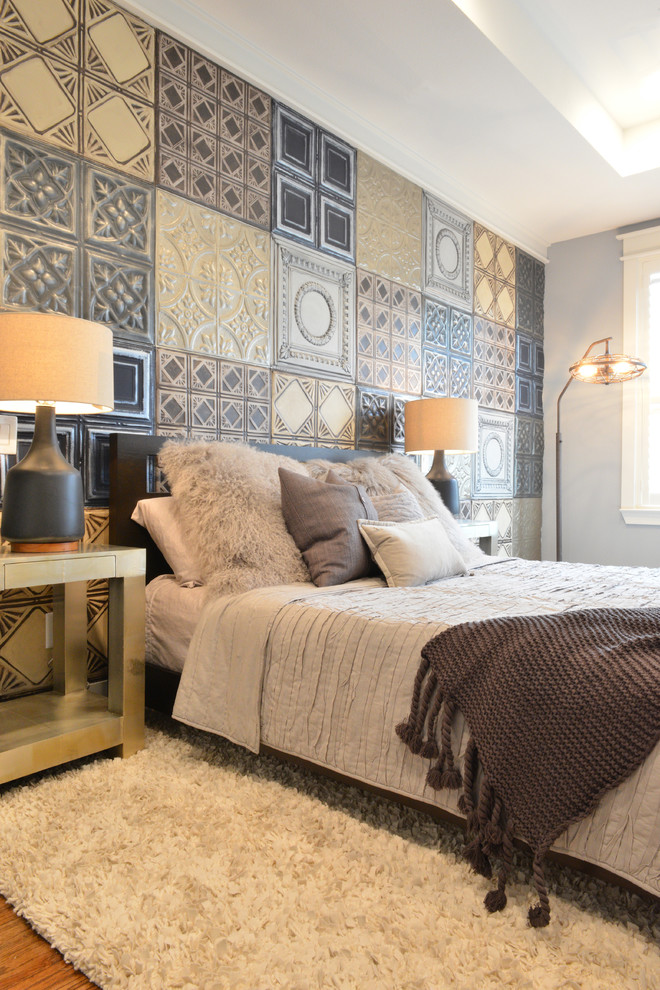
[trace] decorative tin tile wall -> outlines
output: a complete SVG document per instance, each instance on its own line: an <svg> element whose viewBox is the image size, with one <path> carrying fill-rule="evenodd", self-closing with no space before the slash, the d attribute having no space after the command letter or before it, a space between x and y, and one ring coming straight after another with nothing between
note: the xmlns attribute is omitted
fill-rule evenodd
<svg viewBox="0 0 660 990"><path fill-rule="evenodd" d="M204 355L196 355L164 348L157 348L157 433L165 435L211 439L236 440L253 443L269 442L271 404L270 371L262 367L227 361Z"/></svg>
<svg viewBox="0 0 660 990"><path fill-rule="evenodd" d="M58 418L60 449L83 472L88 538L107 539L108 435L117 429L182 437L403 450L405 402L422 395L472 396L479 402L482 437L480 454L450 458L461 490L461 518L498 518L502 552L538 556L542 481L543 264L342 140L302 114L270 101L272 96L108 0L0 0L0 309L58 312L99 320L112 328L115 342L115 410L108 417ZM16 592L0 635L0 695L45 686L49 677L42 629L49 591ZM107 592L103 581L88 589L90 676L104 675ZM298 261L298 281L285 287L284 268L277 260L285 250ZM19 417L19 455L26 452L33 432L33 417ZM340 333L319 345L331 327L333 310L345 320ZM13 458L0 458L0 487ZM346 278L355 285L344 298L335 297Z"/></svg>
<svg viewBox="0 0 660 990"><path fill-rule="evenodd" d="M312 122L284 106L276 104L273 115L273 209L272 228L274 232L299 240L349 261L355 259L355 175L356 153L354 148L318 127Z"/></svg>
<svg viewBox="0 0 660 990"><path fill-rule="evenodd" d="M158 84L157 126L159 147L156 181L163 187L261 227L270 228L271 99L265 93L167 35L159 33L157 70Z"/></svg>
<svg viewBox="0 0 660 990"><path fill-rule="evenodd" d="M157 345L216 355L229 359L267 364L269 359L270 238L268 234L251 226L167 193L159 192L157 199L156 283L157 287Z"/></svg>
<svg viewBox="0 0 660 990"><path fill-rule="evenodd" d="M474 460L472 493L477 497L492 496L509 497L513 496L514 470L515 417L511 415L479 409L479 448Z"/></svg>
<svg viewBox="0 0 660 990"><path fill-rule="evenodd" d="M357 328L357 381L359 385L415 395L420 395L422 384L421 293L373 273L358 269Z"/></svg>
<svg viewBox="0 0 660 990"><path fill-rule="evenodd" d="M502 557L509 557L514 555L512 539L513 539L514 527L513 520L515 503L513 499L480 500L472 503L472 520L477 521L495 520L498 524L498 555Z"/></svg>
<svg viewBox="0 0 660 990"><path fill-rule="evenodd" d="M3 54L0 72L0 123L18 132L33 136L145 179L154 179L154 29L137 17L104 0L41 0L39 5L21 0L5 0L1 13L0 41Z"/></svg>
<svg viewBox="0 0 660 990"><path fill-rule="evenodd" d="M422 219L422 189L362 152L358 150L357 209L356 219L357 239L356 259L358 266L417 289L421 287Z"/></svg>
<svg viewBox="0 0 660 990"><path fill-rule="evenodd" d="M447 396L461 398L473 398L473 315L436 300L424 298L423 312L422 383L423 394L427 396Z"/></svg>
<svg viewBox="0 0 660 990"><path fill-rule="evenodd" d="M474 314L515 329L516 323L516 300L515 287L516 273L515 248L493 233L475 222L474 230Z"/></svg>
<svg viewBox="0 0 660 990"><path fill-rule="evenodd" d="M355 268L337 260L331 259L318 252L295 246L288 242L274 239L273 247L276 252L275 268L275 362L279 367L338 377L355 381Z"/></svg>
<svg viewBox="0 0 660 990"><path fill-rule="evenodd" d="M351 448L355 447L355 387L337 382L295 377L277 372L273 372L272 417L272 438L274 443L300 443L312 445Z"/></svg>
<svg viewBox="0 0 660 990"><path fill-rule="evenodd" d="M545 270L542 264L520 249L516 249L516 296L517 316L516 327L542 339L544 314L543 305L545 285Z"/></svg>
<svg viewBox="0 0 660 990"><path fill-rule="evenodd" d="M404 444L405 403L416 397L396 395L388 392L357 388L357 424L356 447L363 449L370 449L387 451L392 450L402 452Z"/></svg>
<svg viewBox="0 0 660 990"><path fill-rule="evenodd" d="M466 308L472 309L473 235L473 223L468 217L436 198L424 193L424 291L434 297L444 299Z"/></svg>
<svg viewBox="0 0 660 990"><path fill-rule="evenodd" d="M482 407L508 412L515 412L515 355L516 335L513 329L492 322L478 315L474 320L473 374L474 396Z"/></svg>

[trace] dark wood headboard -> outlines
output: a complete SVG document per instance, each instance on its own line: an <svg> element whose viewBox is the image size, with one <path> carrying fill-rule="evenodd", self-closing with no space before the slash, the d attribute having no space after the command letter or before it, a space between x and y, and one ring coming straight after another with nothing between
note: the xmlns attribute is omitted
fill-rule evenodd
<svg viewBox="0 0 660 990"><path fill-rule="evenodd" d="M130 517L139 499L162 496L167 493L156 490L158 474L157 469L157 455L163 445L170 437L115 433L110 435L110 487L109 510L109 540L112 545L145 547L147 552L146 575L147 582L162 573L168 573L170 569L145 529L132 521ZM370 450L348 450L336 448L305 447L289 445L258 445L258 449L304 461L318 458L333 461L345 461L357 458L382 456L382 452Z"/></svg>

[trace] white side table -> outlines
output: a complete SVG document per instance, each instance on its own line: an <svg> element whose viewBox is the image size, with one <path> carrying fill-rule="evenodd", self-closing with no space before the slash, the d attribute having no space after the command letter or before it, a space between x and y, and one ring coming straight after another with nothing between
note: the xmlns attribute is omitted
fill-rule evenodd
<svg viewBox="0 0 660 990"><path fill-rule="evenodd" d="M474 521L469 521L459 521L459 525L467 537L471 539L478 539L479 546L481 550L490 555L497 556L498 552L498 524L496 520Z"/></svg>
<svg viewBox="0 0 660 990"><path fill-rule="evenodd" d="M0 590L47 585L53 585L53 690L0 702L0 784L99 751L111 750L125 758L144 746L144 696L145 550L84 544L81 550L66 553L26 554L0 550ZM108 625L108 698L87 689L86 666L87 645L86 581L107 578L109 582Z"/></svg>

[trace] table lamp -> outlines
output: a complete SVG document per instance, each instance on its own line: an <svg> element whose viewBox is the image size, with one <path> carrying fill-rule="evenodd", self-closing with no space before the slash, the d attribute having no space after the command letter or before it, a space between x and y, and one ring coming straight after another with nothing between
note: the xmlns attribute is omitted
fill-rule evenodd
<svg viewBox="0 0 660 990"><path fill-rule="evenodd" d="M111 329L92 322L58 314L0 312L0 408L12 413L35 413L35 428L31 446L24 458L8 471L4 486L1 527L2 538L10 542L14 552L50 552L75 550L84 533L83 487L80 474L62 455L57 442L55 414L83 414L110 412L113 407L113 338Z"/></svg>
<svg viewBox="0 0 660 990"><path fill-rule="evenodd" d="M405 406L405 452L410 453L434 453L434 459L430 470L426 477L433 484L447 507L455 516L459 516L460 502L458 482L447 469L445 462L445 453L453 454L475 452L478 448L478 404L476 400L461 398L429 398L409 401Z"/></svg>

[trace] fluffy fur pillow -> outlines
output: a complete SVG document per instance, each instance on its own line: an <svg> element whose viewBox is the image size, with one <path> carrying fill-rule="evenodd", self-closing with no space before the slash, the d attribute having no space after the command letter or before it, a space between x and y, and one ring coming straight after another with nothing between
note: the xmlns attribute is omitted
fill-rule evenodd
<svg viewBox="0 0 660 990"><path fill-rule="evenodd" d="M200 441L183 443L172 441L164 445L159 456L159 462L169 483L182 529L202 568L202 575L211 592L217 594L234 594L260 587L309 581L310 575L300 553L286 528L281 508L278 466L305 475L305 466L290 458L276 455L241 444Z"/></svg>
<svg viewBox="0 0 660 990"><path fill-rule="evenodd" d="M485 563L488 557L464 535L456 520L446 507L436 490L410 458L400 454L386 454L381 457L361 458L341 464L318 460L307 462L307 469L313 477L323 477L330 468L346 480L362 485L370 497L396 492L402 485L413 494L419 504L423 517L438 516L451 543L469 567Z"/></svg>

